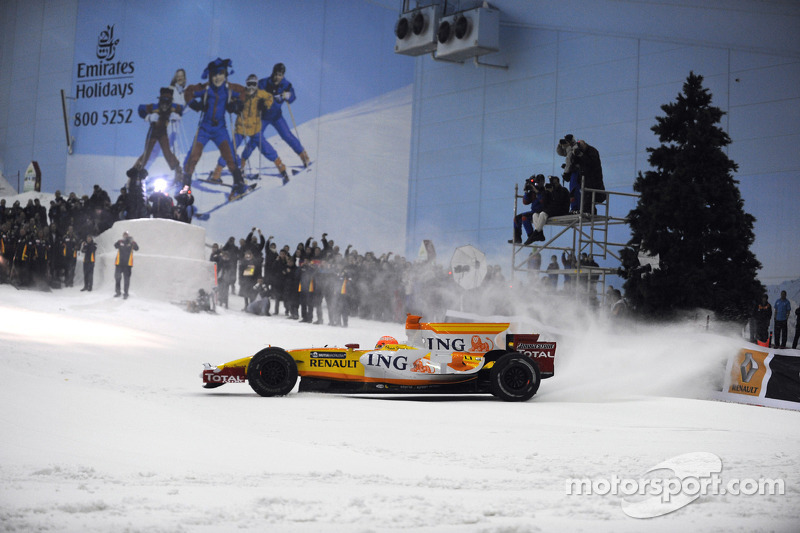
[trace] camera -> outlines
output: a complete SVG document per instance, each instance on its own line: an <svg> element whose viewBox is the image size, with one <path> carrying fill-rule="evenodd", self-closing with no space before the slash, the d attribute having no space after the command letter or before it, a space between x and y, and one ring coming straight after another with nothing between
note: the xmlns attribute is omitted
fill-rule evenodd
<svg viewBox="0 0 800 533"><path fill-rule="evenodd" d="M527 179L524 185L524 192L528 193L533 191L535 187L534 188L534 183L533 179Z"/></svg>

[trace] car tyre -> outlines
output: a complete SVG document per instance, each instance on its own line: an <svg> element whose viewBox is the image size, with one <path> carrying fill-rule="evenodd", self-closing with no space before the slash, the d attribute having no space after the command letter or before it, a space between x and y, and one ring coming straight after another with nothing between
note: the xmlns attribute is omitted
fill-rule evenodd
<svg viewBox="0 0 800 533"><path fill-rule="evenodd" d="M247 379L252 389L261 396L269 397L286 395L293 389L297 381L298 375L297 366L290 354L281 348L271 347L259 352L251 358L247 370Z"/></svg>
<svg viewBox="0 0 800 533"><path fill-rule="evenodd" d="M519 402L529 400L538 390L541 378L538 365L528 357L518 352L504 354L498 358L490 371L490 389L493 395L505 401L512 401Z"/></svg>

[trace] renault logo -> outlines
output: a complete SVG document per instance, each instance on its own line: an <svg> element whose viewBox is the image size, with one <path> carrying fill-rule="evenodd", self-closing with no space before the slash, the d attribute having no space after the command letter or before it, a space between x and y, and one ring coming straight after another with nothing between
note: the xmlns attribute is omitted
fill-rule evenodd
<svg viewBox="0 0 800 533"><path fill-rule="evenodd" d="M740 368L742 381L744 383L749 383L749 382L759 368L758 364L753 358L752 353L745 353L746 356Z"/></svg>

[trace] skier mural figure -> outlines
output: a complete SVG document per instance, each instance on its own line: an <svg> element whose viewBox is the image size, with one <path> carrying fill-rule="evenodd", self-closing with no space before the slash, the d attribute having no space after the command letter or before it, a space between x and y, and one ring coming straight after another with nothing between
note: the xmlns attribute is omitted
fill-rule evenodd
<svg viewBox="0 0 800 533"><path fill-rule="evenodd" d="M282 114L282 106L284 102L289 105L295 101L296 97L293 86L285 77L286 69L284 63L276 63L273 68L271 76L261 79L258 83L258 88L270 93L274 99L275 105L263 110L261 115L262 123L262 137L268 125L272 125L280 136L300 158L305 168L310 165L310 158L297 137L291 131Z"/></svg>
<svg viewBox="0 0 800 533"><path fill-rule="evenodd" d="M173 103L173 89L168 87L161 87L159 99L157 104L143 104L138 107L138 113L140 117L150 122L144 151L133 167L138 170L143 169L151 154L156 143L158 143L170 169L175 172L175 181L179 183L183 182L182 172L180 166L180 162L171 150L169 141L168 126L173 115L181 116L184 106Z"/></svg>
<svg viewBox="0 0 800 533"><path fill-rule="evenodd" d="M213 141L218 148L233 177L234 182L230 199L234 199L245 193L247 189L241 171L236 164L228 130L225 121L225 112L238 113L242 111L245 92L245 87L227 81L228 73L233 73L231 60L218 58L208 64L201 77L211 82L191 85L185 88L184 96L188 106L201 112L200 123L183 170L185 184L191 181L191 177L208 141Z"/></svg>
<svg viewBox="0 0 800 533"><path fill-rule="evenodd" d="M246 80L246 94L242 111L237 118L234 133L235 139L234 143L237 148L246 140L247 141L240 160L235 152L236 165L244 172L246 161L257 147L267 159L275 164L285 184L289 180L285 165L283 164L275 150L261 133L261 113L269 110L273 105L274 99L272 95L262 89L258 89L258 77L252 73ZM212 181L221 180L221 171L226 163L221 156L211 177Z"/></svg>

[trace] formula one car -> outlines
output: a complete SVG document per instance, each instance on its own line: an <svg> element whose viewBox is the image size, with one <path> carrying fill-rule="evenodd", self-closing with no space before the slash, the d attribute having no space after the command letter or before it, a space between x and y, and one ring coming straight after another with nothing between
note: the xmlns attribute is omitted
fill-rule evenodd
<svg viewBox="0 0 800 533"><path fill-rule="evenodd" d="M457 394L490 393L505 401L527 401L537 392L541 379L553 377L556 342L540 341L538 334L509 333L509 323L420 323L421 317L409 314L406 323L407 341L401 344L391 337L382 337L374 349L360 349L358 344L348 344L341 348L307 348L287 351L278 347L268 347L251 356L215 366L206 363L201 376L205 388L215 388L227 383L249 383L253 390L261 396L280 396L289 394L300 377L299 392L355 393L434 393Z"/></svg>

